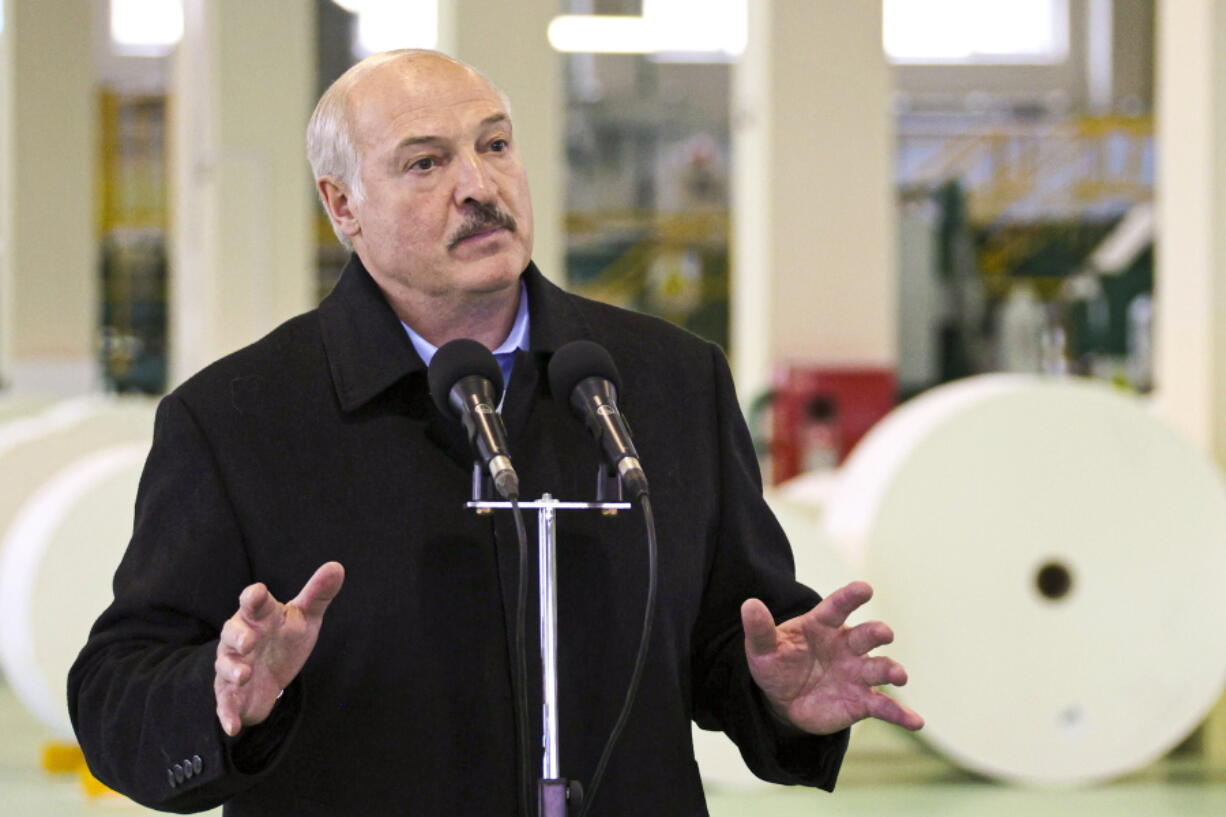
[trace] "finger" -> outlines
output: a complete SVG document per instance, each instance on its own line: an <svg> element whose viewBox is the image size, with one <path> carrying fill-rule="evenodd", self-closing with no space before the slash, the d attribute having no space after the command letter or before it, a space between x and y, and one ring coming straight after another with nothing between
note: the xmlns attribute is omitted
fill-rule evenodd
<svg viewBox="0 0 1226 817"><path fill-rule="evenodd" d="M870 599L873 593L872 588L864 581L856 581L834 591L815 607L811 613L811 618L821 625L835 628L842 627L850 614Z"/></svg>
<svg viewBox="0 0 1226 817"><path fill-rule="evenodd" d="M322 616L329 605L339 592L343 583L345 574L343 566L338 562L332 561L319 567L304 586L299 594L290 603L303 611L306 615L314 617Z"/></svg>
<svg viewBox="0 0 1226 817"><path fill-rule="evenodd" d="M847 636L848 645L853 654L862 656L876 648L891 643L894 639L894 633L888 626L881 622L874 621L861 624L848 631Z"/></svg>
<svg viewBox="0 0 1226 817"><path fill-rule="evenodd" d="M246 655L251 651L257 641L257 633L238 616L230 618L223 627L220 638L220 643L226 650L239 655Z"/></svg>
<svg viewBox="0 0 1226 817"><path fill-rule="evenodd" d="M232 693L226 693L222 698L230 702L226 708L224 714L220 716L222 720L223 730L231 737L238 735L242 728L242 720L238 713L238 709L237 696Z"/></svg>
<svg viewBox="0 0 1226 817"><path fill-rule="evenodd" d="M215 662L215 670L217 677L227 683L237 687L245 684L250 678L252 674L252 669L250 665L228 654L219 654Z"/></svg>
<svg viewBox="0 0 1226 817"><path fill-rule="evenodd" d="M870 686L877 686L888 684L899 686L905 685L907 681L907 673L901 664L887 657L876 657L863 660L861 671L861 678L864 683Z"/></svg>
<svg viewBox="0 0 1226 817"><path fill-rule="evenodd" d="M924 719L917 713L901 704L892 698L881 693L873 692L868 701L868 708L871 716L880 720L898 725L909 730L914 731L921 729L924 725Z"/></svg>
<svg viewBox="0 0 1226 817"><path fill-rule="evenodd" d="M777 632L773 617L765 604L757 599L751 598L744 602L741 609L741 614L747 650L751 655L768 655L777 648Z"/></svg>
<svg viewBox="0 0 1226 817"><path fill-rule="evenodd" d="M219 681L215 683L216 713L220 724L224 732L231 737L237 735L241 728L241 720L238 713L238 697L231 687L223 682Z"/></svg>
<svg viewBox="0 0 1226 817"><path fill-rule="evenodd" d="M263 583L257 583L248 586L240 595L240 602L239 615L250 625L258 626L267 620L277 611L278 603Z"/></svg>

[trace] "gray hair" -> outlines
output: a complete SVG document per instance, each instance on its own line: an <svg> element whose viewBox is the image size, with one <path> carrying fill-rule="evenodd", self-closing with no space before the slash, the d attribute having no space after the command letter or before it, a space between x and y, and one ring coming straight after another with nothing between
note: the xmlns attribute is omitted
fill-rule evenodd
<svg viewBox="0 0 1226 817"><path fill-rule="evenodd" d="M510 116L510 102L505 94L473 67L442 52L423 49L399 49L372 54L347 69L327 90L319 100L307 125L306 134L307 157L316 181L327 175L345 187L351 201L361 202L364 195L360 174L361 160L353 135L349 106L350 93L356 84L373 71L387 64L427 55L443 58L473 71L483 78L498 95ZM352 249L352 244L333 219L321 192L320 197L338 240L348 249Z"/></svg>

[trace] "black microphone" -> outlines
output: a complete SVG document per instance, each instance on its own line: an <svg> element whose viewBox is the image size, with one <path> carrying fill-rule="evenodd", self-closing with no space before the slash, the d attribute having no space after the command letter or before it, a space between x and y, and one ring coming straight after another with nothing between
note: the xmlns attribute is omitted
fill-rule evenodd
<svg viewBox="0 0 1226 817"><path fill-rule="evenodd" d="M638 497L648 493L648 484L625 421L617 407L617 393L620 386L620 377L611 356L602 346L590 341L580 340L566 344L554 354L549 364L549 378L551 390L556 400L566 405L586 426L600 444L607 459L617 470L632 496Z"/></svg>
<svg viewBox="0 0 1226 817"><path fill-rule="evenodd" d="M437 350L428 367L428 384L432 398L441 413L461 420L476 454L489 471L495 487L499 494L508 499L518 498L518 479L511 462L505 427L497 408L503 389L502 373L494 356L485 346L475 340L463 338L450 341Z"/></svg>

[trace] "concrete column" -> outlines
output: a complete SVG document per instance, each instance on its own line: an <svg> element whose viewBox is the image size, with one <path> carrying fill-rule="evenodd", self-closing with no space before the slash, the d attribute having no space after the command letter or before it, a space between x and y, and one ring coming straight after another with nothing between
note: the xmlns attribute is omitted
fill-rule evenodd
<svg viewBox="0 0 1226 817"><path fill-rule="evenodd" d="M1112 86L1115 111L1128 115L1139 115L1149 111L1147 101L1153 98L1154 78L1154 61L1152 57L1155 35L1155 10L1153 0L1114 0L1112 20L1112 36L1114 56L1112 62Z"/></svg>
<svg viewBox="0 0 1226 817"><path fill-rule="evenodd" d="M769 385L771 366L779 361L886 366L896 365L895 196L892 177L892 121L889 109L891 81L882 45L881 0L762 0L750 3L748 45L734 75L733 174L732 352L738 388L745 399Z"/></svg>
<svg viewBox="0 0 1226 817"><path fill-rule="evenodd" d="M1117 53L1114 40L1115 6L1114 0L1086 0L1086 34L1085 38L1087 105L1090 112L1099 116L1111 114L1115 106L1114 69Z"/></svg>
<svg viewBox="0 0 1226 817"><path fill-rule="evenodd" d="M91 0L5 0L3 33L0 47L0 210L0 378L12 391L69 394L87 391L99 382L94 343L99 318L97 250L94 219L95 99Z"/></svg>
<svg viewBox="0 0 1226 817"><path fill-rule="evenodd" d="M220 356L258 339L280 322L313 306L316 271L313 213L316 206L304 145L305 125L315 102L314 3L309 0L185 0L185 34L174 58L171 101L171 297L170 310L171 386Z"/></svg>
<svg viewBox="0 0 1226 817"><path fill-rule="evenodd" d="M545 276L559 283L565 283L565 100L563 90L564 57L553 50L546 38L547 25L562 11L560 0L521 0L493 3L483 0L439 0L439 49L476 67L511 98L515 138L527 169L533 200L535 234L533 258Z"/></svg>
<svg viewBox="0 0 1226 817"><path fill-rule="evenodd" d="M1226 467L1226 233L1220 227L1226 219L1226 52L1219 46L1226 34L1226 0L1161 0L1158 6L1157 93L1157 127L1159 154L1157 181L1158 236L1156 264L1155 381L1159 411ZM1207 750L1216 763L1226 762L1226 703L1219 704L1204 733Z"/></svg>
<svg viewBox="0 0 1226 817"><path fill-rule="evenodd" d="M1147 108L1146 101L1152 97L1153 65L1146 57L1153 49L1154 27L1154 10L1152 0L1087 0L1085 34L1087 103L1090 111L1096 115L1122 114L1134 116L1144 113Z"/></svg>

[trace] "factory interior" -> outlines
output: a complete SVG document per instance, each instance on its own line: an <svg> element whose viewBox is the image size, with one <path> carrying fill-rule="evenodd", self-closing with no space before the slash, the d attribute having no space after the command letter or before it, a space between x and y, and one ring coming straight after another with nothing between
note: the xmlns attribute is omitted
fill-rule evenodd
<svg viewBox="0 0 1226 817"><path fill-rule="evenodd" d="M302 136L317 99L355 61L390 48L433 48L472 64L508 95L536 212L533 260L546 277L574 293L659 317L725 348L771 507L792 544L798 579L822 593L861 578L877 590L861 617L890 621L898 640L881 651L907 666L911 683L890 692L928 720L918 734L870 719L856 725L834 793L757 780L726 736L694 727L694 748L711 817L1005 817L1195 817L1226 813L1226 232L1226 0L0 0L0 813L20 817L152 814L93 778L75 742L64 693L68 670L111 594L111 578L132 533L133 505L159 399L211 362L251 343L328 295L348 258L317 199Z"/></svg>

